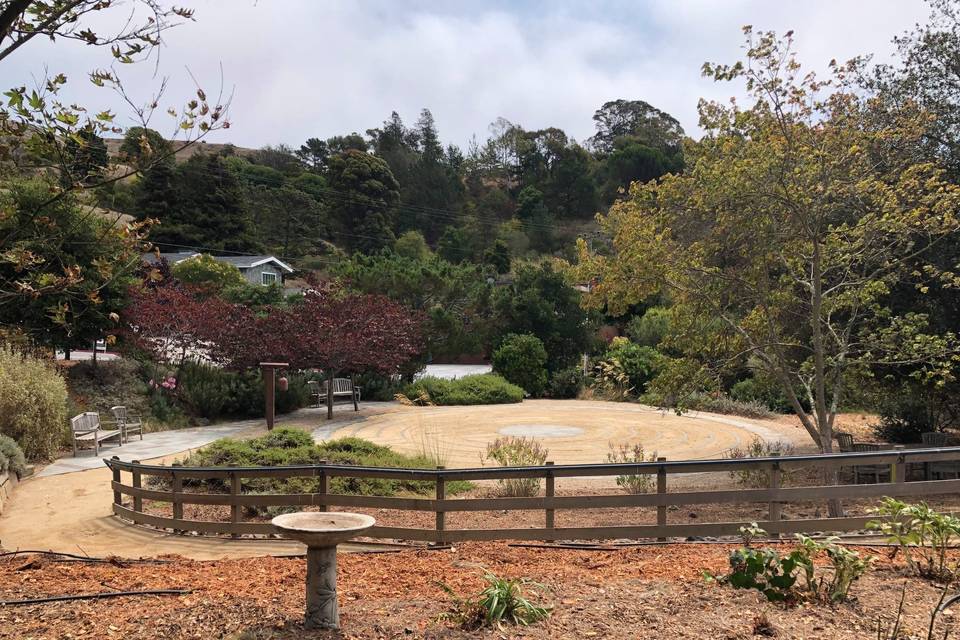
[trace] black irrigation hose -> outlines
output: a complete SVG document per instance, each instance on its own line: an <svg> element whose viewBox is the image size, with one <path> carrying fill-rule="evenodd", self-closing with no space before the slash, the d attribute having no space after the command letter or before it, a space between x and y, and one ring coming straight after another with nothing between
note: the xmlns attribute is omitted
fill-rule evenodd
<svg viewBox="0 0 960 640"><path fill-rule="evenodd" d="M153 595L186 595L192 593L193 590L161 589L159 590L123 591L106 592L90 594L70 595L53 596L20 600L0 601L0 606L7 606L37 604L66 601L98 599L115 597L130 596Z"/></svg>
<svg viewBox="0 0 960 640"><path fill-rule="evenodd" d="M147 558L135 559L113 558L115 559L85 556L63 552L57 552L50 550L18 550L16 551L4 552L0 553L0 558L5 557L21 555L45 555L56 556L73 559L79 561L95 563L134 563L167 564L172 561L167 560Z"/></svg>

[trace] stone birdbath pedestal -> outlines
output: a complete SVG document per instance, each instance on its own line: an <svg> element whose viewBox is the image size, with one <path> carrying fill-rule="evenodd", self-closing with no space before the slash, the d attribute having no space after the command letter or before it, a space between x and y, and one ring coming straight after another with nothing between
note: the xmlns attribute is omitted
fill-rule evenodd
<svg viewBox="0 0 960 640"><path fill-rule="evenodd" d="M353 538L372 527L376 523L373 517L361 514L340 512L297 512L278 516L272 519L273 526L283 536L300 541L307 546L306 602L305 627L309 629L323 628L339 629L339 614L336 589L337 563L337 545Z"/></svg>

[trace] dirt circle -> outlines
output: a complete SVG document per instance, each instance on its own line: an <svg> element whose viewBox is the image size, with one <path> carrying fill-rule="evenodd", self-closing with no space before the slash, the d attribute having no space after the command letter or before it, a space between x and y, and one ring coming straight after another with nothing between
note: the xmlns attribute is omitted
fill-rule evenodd
<svg viewBox="0 0 960 640"><path fill-rule="evenodd" d="M696 413L681 416L637 404L585 401L529 400L519 404L480 406L439 407L405 407L384 415L371 416L336 430L331 437L357 436L411 454L425 452L445 460L447 466L460 468L481 466L487 444L506 435L533 437L549 450L548 459L558 464L605 463L612 446L641 444L648 454L653 453L675 460L719 457L732 447L743 447L756 437L768 440L796 441L797 431L783 429L771 422Z"/></svg>

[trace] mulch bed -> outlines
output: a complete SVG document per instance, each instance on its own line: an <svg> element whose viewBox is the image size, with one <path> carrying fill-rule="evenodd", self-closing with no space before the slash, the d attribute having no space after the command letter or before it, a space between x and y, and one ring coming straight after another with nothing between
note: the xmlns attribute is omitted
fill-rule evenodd
<svg viewBox="0 0 960 640"><path fill-rule="evenodd" d="M0 638L263 639L330 638L753 638L764 615L778 638L874 638L877 618L892 618L906 582L905 628L912 638L925 630L929 612L940 596L936 585L905 576L886 548L861 548L862 552L879 556L873 570L852 588L853 600L841 605L806 604L790 608L766 603L759 594L704 582L702 570L724 571L731 545L671 545L636 547L613 551L583 551L516 547L503 543L469 543L446 550L415 550L378 554L340 554L340 593L342 633L305 631L302 627L305 561L301 558L260 558L201 562L172 557L164 564L95 564L64 562L41 556L0 558L0 599L8 600L51 595L164 588L193 589L189 595L136 597L17 606L0 606ZM475 594L481 587L484 568L507 577L526 577L546 585L542 599L555 608L550 620L530 627L468 631L443 618L451 603L440 582L462 595Z"/></svg>

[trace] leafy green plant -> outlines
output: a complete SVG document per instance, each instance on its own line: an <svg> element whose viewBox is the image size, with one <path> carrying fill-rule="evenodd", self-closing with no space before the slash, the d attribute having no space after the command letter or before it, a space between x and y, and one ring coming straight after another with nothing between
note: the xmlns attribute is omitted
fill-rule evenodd
<svg viewBox="0 0 960 640"><path fill-rule="evenodd" d="M0 473L5 472L11 473L15 475L19 478L23 476L26 471L27 466L25 457L23 452L14 439L0 433Z"/></svg>
<svg viewBox="0 0 960 640"><path fill-rule="evenodd" d="M450 616L466 628L474 629L486 626L501 628L504 623L526 626L546 619L551 614L551 608L533 602L524 595L524 588L545 589L542 584L523 578L502 578L491 572L487 571L484 576L487 585L475 598L461 598L446 584L438 583L453 599L453 609Z"/></svg>
<svg viewBox="0 0 960 640"><path fill-rule="evenodd" d="M634 389L630 384L630 378L620 361L614 357L596 364L593 371L594 387L595 391L604 397L615 400L625 400L629 398Z"/></svg>
<svg viewBox="0 0 960 640"><path fill-rule="evenodd" d="M429 376L419 379L406 388L404 395L411 404L466 405L500 404L521 402L524 394L520 387L509 382L500 376L491 374L477 374L451 380Z"/></svg>
<svg viewBox="0 0 960 640"><path fill-rule="evenodd" d="M16 441L28 459L51 459L55 457L67 428L67 388L64 380L54 368L39 358L20 353L6 346L0 346L0 431Z"/></svg>
<svg viewBox="0 0 960 640"><path fill-rule="evenodd" d="M734 447L725 452L723 458L735 460L764 457L770 457L776 454L784 456L794 455L795 449L793 444L781 441L771 442L763 440L755 436L746 448ZM734 479L738 485L746 487L763 487L768 486L769 477L767 469L736 469L729 472L730 477ZM791 469L781 469L781 481L786 482L791 475Z"/></svg>
<svg viewBox="0 0 960 640"><path fill-rule="evenodd" d="M627 444L614 445L610 443L610 450L607 455L607 462L621 464L654 462L657 456L656 452L647 455L642 445L638 443L631 446ZM653 474L626 474L617 476L616 482L626 493L633 494L647 493L654 487Z"/></svg>
<svg viewBox="0 0 960 640"><path fill-rule="evenodd" d="M867 523L867 528L878 532L887 538L888 542L898 545L911 572L926 577L936 579L952 579L957 574L957 565L949 563L947 552L954 540L960 537L960 518L936 512L925 503L911 504L886 496L879 506L869 511L881 518Z"/></svg>
<svg viewBox="0 0 960 640"><path fill-rule="evenodd" d="M644 393L648 384L656 375L660 369L663 361L663 356L652 347L639 345L623 337L618 337L613 339L603 359L604 362L616 361L627 379L626 386L629 386L630 390L638 395Z"/></svg>
<svg viewBox="0 0 960 640"><path fill-rule="evenodd" d="M550 377L547 394L550 398L557 399L569 399L578 397L581 391L586 384L587 378L584 374L581 366L577 365L554 372Z"/></svg>
<svg viewBox="0 0 960 640"><path fill-rule="evenodd" d="M508 334L494 352L492 357L494 371L512 383L521 387L530 395L534 397L540 396L546 388L547 380L547 353L541 340L532 334Z"/></svg>
<svg viewBox="0 0 960 640"><path fill-rule="evenodd" d="M486 459L490 459L505 467L526 466L539 466L545 463L549 451L533 438L506 436L497 439L493 443L489 443L486 450ZM498 480L499 492L503 495L511 497L532 497L539 494L540 484L540 478L508 478Z"/></svg>

